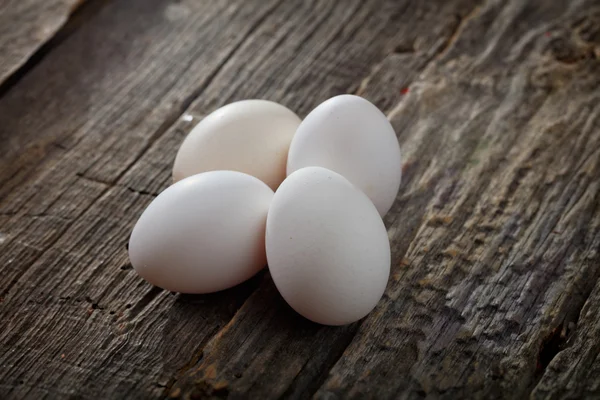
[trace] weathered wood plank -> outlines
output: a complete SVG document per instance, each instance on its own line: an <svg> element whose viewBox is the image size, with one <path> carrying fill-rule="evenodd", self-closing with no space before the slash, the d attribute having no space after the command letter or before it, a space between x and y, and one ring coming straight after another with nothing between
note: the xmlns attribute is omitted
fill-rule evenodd
<svg viewBox="0 0 600 400"><path fill-rule="evenodd" d="M403 99L390 114L404 145L407 174L399 201L387 221L397 264L392 285L377 311L368 317L318 392L318 398L382 398L434 396L457 397L522 397L530 391L549 360L545 343L557 327L575 320L581 305L600 275L596 250L600 246L599 199L598 64L595 43L579 40L583 26L595 26L584 5L551 4L533 7L517 2L506 4L489 4L465 14L445 44L444 55L410 86L400 77L396 86L388 85L401 66L405 53L389 55L361 85L361 93L387 109L390 99ZM336 344L348 342L357 328L332 331L295 321L285 324L285 306L277 316L247 316L281 301L275 293L269 297L260 291L253 295L224 331L210 341L198 366L176 385L173 393L214 394L304 397L314 386L302 384L308 375L322 379L322 373L311 361L339 352ZM316 333L291 339L294 330L313 328ZM561 61L564 54L576 54L573 62ZM488 41L475 40L487 30ZM537 23L523 24L523 18L529 18ZM490 21L496 21L494 30L488 31ZM583 158L571 157L574 151Z"/></svg>
<svg viewBox="0 0 600 400"><path fill-rule="evenodd" d="M388 219L397 262L387 297L365 322L318 392L316 398L373 396L417 398L425 395L448 398L474 397L483 398L526 397L557 350L545 346L557 328L574 321L600 274L598 251L600 244L600 71L598 39L590 40L589 28L598 26L598 8L590 2L487 2L466 19L450 50L418 79L390 115L404 145L407 176L393 214ZM364 93L376 96L385 84L373 77L374 87Z"/></svg>
<svg viewBox="0 0 600 400"><path fill-rule="evenodd" d="M45 43L52 38L57 31L64 25L71 13L85 1L83 0L3 0L0 6L0 85L20 67Z"/></svg>
<svg viewBox="0 0 600 400"><path fill-rule="evenodd" d="M13 398L70 395L85 397L210 396L303 398L315 392L318 398L375 397L487 397L582 393L595 394L594 377L581 371L570 390L547 382L568 379L563 366L575 358L590 366L598 346L593 315L576 318L599 276L600 219L599 34L600 7L592 1L557 2L399 1L340 2L224 1L217 2L125 0L109 3L0 98L0 308L0 395ZM130 270L125 247L132 224L154 195L168 185L172 158L184 135L203 114L236 98L262 97L282 102L303 114L329 96L356 90L387 111L400 136L406 162L402 192L386 221L394 251L393 279L379 308L362 322L341 328L320 327L305 321L284 304L266 273L233 290L210 296L177 296L149 287ZM554 345L563 326L567 337L575 331L575 344L553 359L562 346Z"/></svg>
<svg viewBox="0 0 600 400"><path fill-rule="evenodd" d="M234 397L245 395L255 398L275 398L281 396L293 398L305 398L317 389L326 376L326 370L332 366L355 333L358 325L341 328L320 327L301 318L289 316L291 309L283 304L271 281L267 279L239 312L233 321L210 342L204 351L202 360L175 384L171 392L183 396L187 394L206 395L226 393ZM378 104L385 108L385 98L389 103L402 96L402 90L432 59L445 51L449 40L460 26L461 16L467 16L476 5L472 2L459 2L417 3L395 3L400 11L395 18L390 18L388 10L380 10L381 14L367 10L355 12L352 22L376 33L390 35L392 42L387 46L388 54L402 59L405 67L395 83L387 80L378 100ZM390 56L386 56L378 59L366 74L357 75L353 86L346 89L363 91L373 73L380 70ZM162 146L157 143L156 149L150 149L148 159L156 159ZM251 55L241 52L236 55L242 61ZM154 190L155 185L142 186L142 190ZM321 96L316 87L311 93L315 96ZM313 69L308 66L307 75ZM215 83L229 82L220 80ZM372 42L377 39L367 39Z"/></svg>
<svg viewBox="0 0 600 400"><path fill-rule="evenodd" d="M403 14L411 4L394 2L312 3L273 2L256 4L225 2L207 4L120 1L110 4L47 57L0 100L2 154L0 214L3 238L2 265L3 306L1 319L8 329L1 333L3 348L0 371L3 389L13 397L64 394L75 389L80 395L130 396L160 393L179 369L192 367L200 356L205 341L228 321L256 282L218 297L177 297L152 290L128 269L125 243L134 221L158 190L167 185L173 154L192 122L177 117L198 97L188 113L199 115L234 98L263 97L279 100L303 113L331 95L357 89L360 80L388 53L412 36L411 27L396 31L397 21L409 22L412 16ZM427 12L430 33L418 37L435 45L455 28L449 5L444 18L436 20L432 11ZM337 357L334 351L315 364L319 369ZM296 382L316 383L319 377L311 373ZM345 346L343 340L333 345L341 352ZM194 310L193 302L207 304Z"/></svg>
<svg viewBox="0 0 600 400"><path fill-rule="evenodd" d="M600 335L600 283L597 283L581 312L576 328L566 325L554 332L552 337L553 343L548 342L548 346L554 346L556 350L560 351L550 364L532 393L532 398L536 399L549 398L553 399L564 398L596 398L600 397Z"/></svg>
<svg viewBox="0 0 600 400"><path fill-rule="evenodd" d="M128 135L137 144L124 150L140 152L151 140L152 133L166 121L176 119L187 100L253 28L255 24L271 12L275 2L245 5L223 2L206 4L120 1L110 5L57 48L0 100L3 157L1 218L2 312L0 379L2 397L33 397L67 395L75 390L79 396L140 397L161 393L170 376L191 361L201 344L229 320L249 290L198 298L177 297L152 289L140 281L131 270L124 245L134 221L152 197L112 183L88 179L77 172L87 166L86 155L108 136ZM196 68L182 82L177 81L190 65ZM232 31L215 38L227 22Z"/></svg>

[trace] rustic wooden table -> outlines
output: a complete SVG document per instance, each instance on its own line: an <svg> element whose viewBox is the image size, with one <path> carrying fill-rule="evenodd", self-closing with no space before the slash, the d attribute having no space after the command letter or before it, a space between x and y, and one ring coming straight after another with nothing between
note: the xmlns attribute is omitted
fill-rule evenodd
<svg viewBox="0 0 600 400"><path fill-rule="evenodd" d="M600 0L351 0L347 1L219 0L2 0L0 14L0 398L28 398L308 398L600 398ZM172 161L182 138L205 114L226 103L244 98L266 98L285 104L303 116L323 100L340 93L356 93L374 102L389 115L403 148L404 178L398 198L386 220L393 251L392 275L384 299L366 319L347 327L316 326L295 314L281 299L266 271L237 288L213 295L178 295L153 288L137 277L128 260L126 245L131 228L146 205L169 184Z"/></svg>

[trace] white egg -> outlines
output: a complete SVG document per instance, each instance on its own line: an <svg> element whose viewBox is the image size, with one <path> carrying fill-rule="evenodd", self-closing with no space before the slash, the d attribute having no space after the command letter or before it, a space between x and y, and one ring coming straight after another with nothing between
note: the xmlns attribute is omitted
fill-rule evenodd
<svg viewBox="0 0 600 400"><path fill-rule="evenodd" d="M328 325L341 325L351 323L367 315L375 306L384 292L390 274L390 247L386 229L378 212L367 196L341 175L321 167L308 167L292 173L281 185L275 194L267 217L266 248L269 270L277 288L287 303L299 313L312 321Z"/></svg>
<svg viewBox="0 0 600 400"><path fill-rule="evenodd" d="M132 232L129 243L129 255L131 263L139 275L152 284L171 291L186 293L206 293L218 291L237 285L251 277L266 265L265 244L265 227L267 212L274 194L270 188L258 179L243 173L231 171L213 171L192 176L175 183L156 197L139 218Z"/></svg>
<svg viewBox="0 0 600 400"><path fill-rule="evenodd" d="M203 172L217 170L230 170L243 172L256 177L275 190L286 176L286 163L289 146L293 136L301 120L297 115L282 105L267 100L246 100L232 103L218 109L204 118L201 122L196 125L183 142L174 161L173 178L175 182L192 175Z"/></svg>
<svg viewBox="0 0 600 400"><path fill-rule="evenodd" d="M341 95L327 100L314 109L299 126L290 146L287 164L287 175L301 168L312 166L319 166L330 169L342 175L363 191L375 205L381 216L385 215L391 207L399 190L401 175L401 156L399 144L393 128L383 113L366 99L352 95Z"/></svg>

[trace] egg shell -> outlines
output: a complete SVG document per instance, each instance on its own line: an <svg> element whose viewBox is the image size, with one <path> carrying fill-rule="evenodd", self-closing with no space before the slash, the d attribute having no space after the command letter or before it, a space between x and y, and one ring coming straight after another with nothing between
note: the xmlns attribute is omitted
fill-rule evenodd
<svg viewBox="0 0 600 400"><path fill-rule="evenodd" d="M286 176L286 165L288 149L293 136L301 120L297 115L284 106L270 101L253 99L235 102L218 109L207 116L195 126L184 140L176 156L173 169L173 178L175 182L192 175L203 172L217 170L230 170L243 172L256 177L275 190Z"/></svg>
<svg viewBox="0 0 600 400"><path fill-rule="evenodd" d="M229 288L248 279L266 265L265 244L265 226L268 209L274 194L270 188L258 179L243 173L231 171L213 171L192 176L175 183L156 197L139 218L132 232L129 243L129 255L131 263L139 275L150 283L173 292L192 293L209 293Z"/></svg>
<svg viewBox="0 0 600 400"><path fill-rule="evenodd" d="M303 316L315 322L328 325L341 325L351 323L367 315L375 306L384 292L390 274L390 246L386 229L378 212L367 196L341 175L321 167L308 167L292 173L281 185L275 194L267 217L266 248L269 270L277 288L288 304Z"/></svg>
<svg viewBox="0 0 600 400"><path fill-rule="evenodd" d="M391 207L397 195L401 179L401 154L399 144L393 128L384 114L375 106L365 99L352 95L340 95L327 100L311 111L298 128L290 146L287 164L288 175L301 168L312 166L320 166L334 171L342 175L363 191L375 205L381 216L385 215Z"/></svg>

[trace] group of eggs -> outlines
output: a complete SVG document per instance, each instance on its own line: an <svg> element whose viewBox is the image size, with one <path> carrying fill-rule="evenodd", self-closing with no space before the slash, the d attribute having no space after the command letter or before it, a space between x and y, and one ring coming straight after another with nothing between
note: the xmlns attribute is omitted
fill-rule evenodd
<svg viewBox="0 0 600 400"><path fill-rule="evenodd" d="M129 254L131 262L138 274L150 283L173 292L192 293L210 293L230 288L252 277L267 264L276 287L290 306L308 319L325 325L343 325L361 319L373 309L383 294L389 277L391 260L389 239L382 219L394 202L401 181L401 162L400 149L394 130L384 114L366 99L352 95L341 95L323 102L303 120L284 106L266 100L244 100L227 105L206 116L186 137L176 157L173 170L174 184L158 195L139 218L130 237Z"/></svg>

